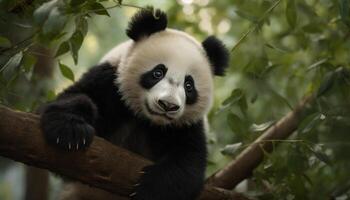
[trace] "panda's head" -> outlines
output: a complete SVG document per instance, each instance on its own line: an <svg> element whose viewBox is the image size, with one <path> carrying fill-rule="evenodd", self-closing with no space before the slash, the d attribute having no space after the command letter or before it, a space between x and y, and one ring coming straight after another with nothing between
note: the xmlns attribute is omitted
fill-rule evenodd
<svg viewBox="0 0 350 200"><path fill-rule="evenodd" d="M210 108L212 103L213 85L213 75L223 75L225 69L228 65L229 54L227 50L221 42L213 36L209 37L201 43L197 42L194 38L184 32L166 28L167 24L167 18L165 14L159 10L143 9L138 12L132 19L127 30L127 35L132 39L128 43L129 47L125 50L124 55L119 61L117 82L123 97L127 105L136 113L147 118L152 122L159 125L167 125L171 124L178 125L195 122L203 118Z"/></svg>

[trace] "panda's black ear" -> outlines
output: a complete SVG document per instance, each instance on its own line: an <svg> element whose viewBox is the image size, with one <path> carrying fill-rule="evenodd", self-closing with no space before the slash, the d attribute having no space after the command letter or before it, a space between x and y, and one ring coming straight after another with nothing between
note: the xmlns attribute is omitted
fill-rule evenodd
<svg viewBox="0 0 350 200"><path fill-rule="evenodd" d="M210 36L201 43L203 47L206 52L208 58L213 69L213 73L218 76L222 76L225 74L225 70L229 65L229 52L227 48L225 46L220 40L213 36Z"/></svg>
<svg viewBox="0 0 350 200"><path fill-rule="evenodd" d="M128 25L128 27L126 31L126 33L129 37L135 41L137 41L141 38L146 37L154 33L165 30L167 26L167 18L166 14L162 11L158 9L156 9L155 11L153 7L147 7L147 8L139 10L132 18Z"/></svg>

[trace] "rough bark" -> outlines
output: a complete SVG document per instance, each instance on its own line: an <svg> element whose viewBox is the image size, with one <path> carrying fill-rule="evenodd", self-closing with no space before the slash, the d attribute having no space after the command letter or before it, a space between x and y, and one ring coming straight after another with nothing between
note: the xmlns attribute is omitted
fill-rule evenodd
<svg viewBox="0 0 350 200"><path fill-rule="evenodd" d="M46 169L79 181L86 184L123 196L128 196L132 191L132 187L137 181L141 174L139 172L146 166L152 164L152 162L141 157L126 150L116 146L98 137L95 138L90 147L83 151L73 152L69 152L60 151L46 144L40 130L38 116L33 114L16 111L0 106L0 155L33 166ZM235 199L240 200L244 198L231 192L211 187L206 187L203 191L200 198L202 200L206 199L208 200Z"/></svg>
<svg viewBox="0 0 350 200"><path fill-rule="evenodd" d="M250 200L250 199L243 195L239 193L232 191L231 191L216 187L212 187L207 185L203 191L199 199L197 200Z"/></svg>
<svg viewBox="0 0 350 200"><path fill-rule="evenodd" d="M25 186L25 200L47 200L49 191L49 172L46 170L38 168L28 166L26 169ZM43 82L52 76L53 70L54 68L52 51L49 49L39 45L36 45L30 48L30 52L35 53L35 57L38 59L34 66L33 75L39 77L39 79L34 79L36 80L29 83L33 85L33 87L29 87L29 89L33 88L39 82L39 83ZM34 96L40 96L40 92L39 94Z"/></svg>
<svg viewBox="0 0 350 200"><path fill-rule="evenodd" d="M27 166L26 169L25 191L25 195L24 199L27 200L46 200L48 199L48 195L49 189L48 191L49 181L49 175L47 171L48 170L43 170L39 168Z"/></svg>
<svg viewBox="0 0 350 200"><path fill-rule="evenodd" d="M251 176L253 171L262 161L264 157L264 151L271 152L272 150L272 144L271 140L281 140L285 139L291 135L297 128L302 118L303 112L307 106L314 98L311 96L304 98L304 99L296 108L281 119L267 130L258 138L250 145L237 156L235 160L232 161L222 169L213 174L212 176L207 179L207 184L217 187L228 189L234 189L236 185L245 179Z"/></svg>

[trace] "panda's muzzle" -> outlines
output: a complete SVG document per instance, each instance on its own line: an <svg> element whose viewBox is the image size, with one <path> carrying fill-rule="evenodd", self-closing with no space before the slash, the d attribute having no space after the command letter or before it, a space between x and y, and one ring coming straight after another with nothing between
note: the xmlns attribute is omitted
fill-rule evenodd
<svg viewBox="0 0 350 200"><path fill-rule="evenodd" d="M166 100L159 99L157 102L160 107L166 112L175 112L179 110L180 106L176 104L170 102Z"/></svg>
<svg viewBox="0 0 350 200"><path fill-rule="evenodd" d="M167 113L159 113L151 109L148 103L147 102L146 100L145 104L146 108L149 113L153 115L157 115L165 118L169 120L174 120L174 118L170 117L167 115L165 114Z"/></svg>

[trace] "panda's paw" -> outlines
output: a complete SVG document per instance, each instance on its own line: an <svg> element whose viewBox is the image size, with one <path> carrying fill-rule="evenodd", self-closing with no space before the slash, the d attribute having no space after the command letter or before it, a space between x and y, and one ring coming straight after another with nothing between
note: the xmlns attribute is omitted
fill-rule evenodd
<svg viewBox="0 0 350 200"><path fill-rule="evenodd" d="M95 131L96 130L81 117L73 114L65 113L51 112L53 113L43 113L41 120L41 127L45 137L48 143L57 147L64 150L71 151L75 151L83 149L87 147L91 144Z"/></svg>
<svg viewBox="0 0 350 200"><path fill-rule="evenodd" d="M164 187L164 183L162 186L160 183L160 177L159 177L157 172L159 172L158 168L153 165L154 166L147 166L140 172L141 176L141 177L138 183L134 184L134 189L133 191L129 196L131 200L160 200L165 199L165 197L170 195Z"/></svg>

